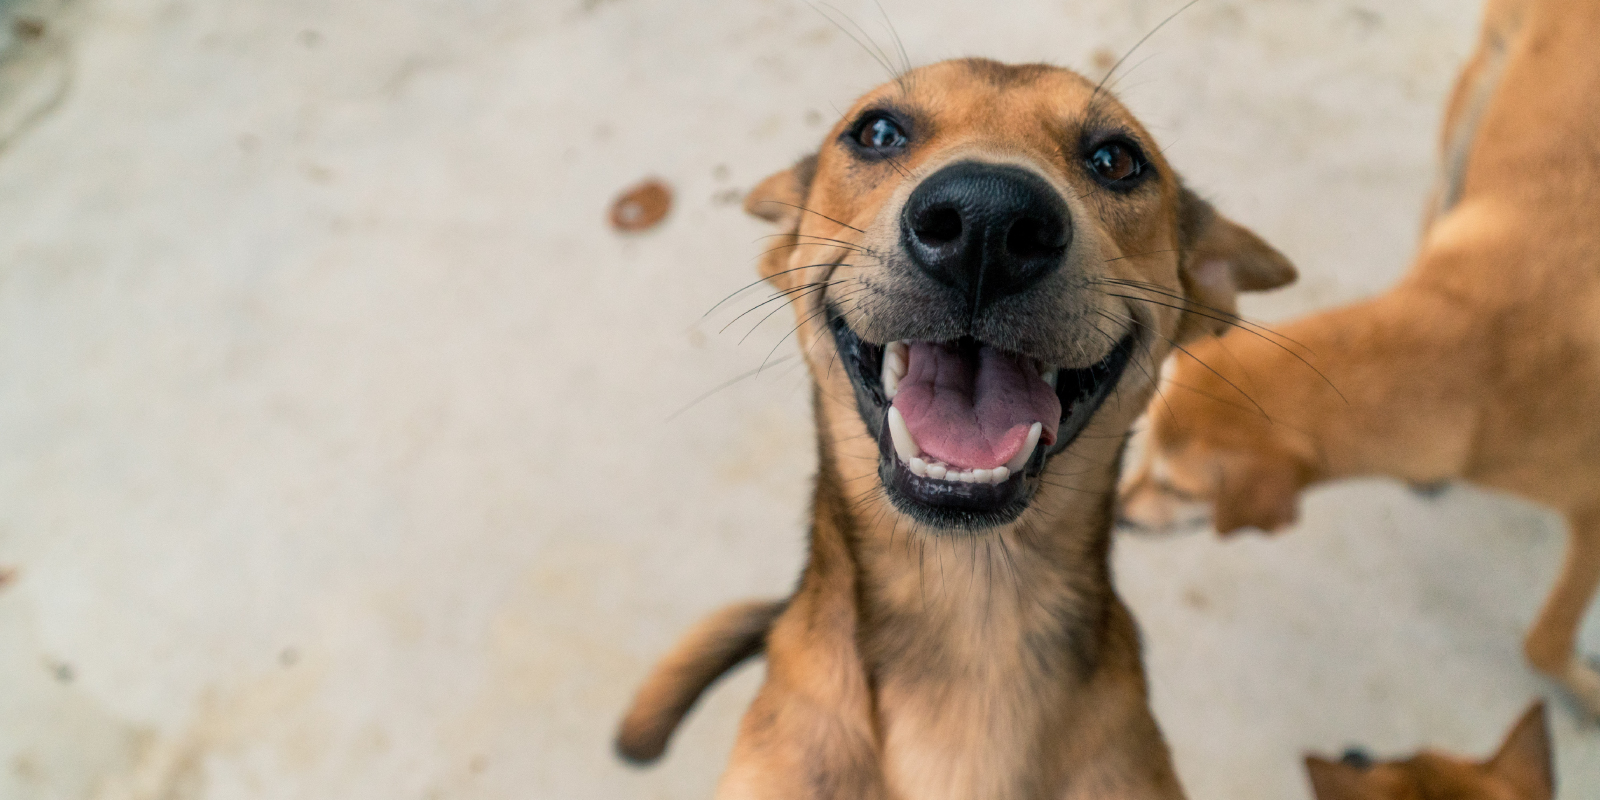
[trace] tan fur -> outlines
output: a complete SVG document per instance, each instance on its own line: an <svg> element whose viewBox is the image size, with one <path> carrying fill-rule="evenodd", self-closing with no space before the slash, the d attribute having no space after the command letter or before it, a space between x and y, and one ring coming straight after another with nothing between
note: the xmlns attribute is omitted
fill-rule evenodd
<svg viewBox="0 0 1600 800"><path fill-rule="evenodd" d="M1184 500L1211 503L1217 530L1278 529L1293 521L1298 491L1311 484L1352 476L1385 475L1425 487L1457 479L1520 495L1563 512L1571 527L1566 565L1524 644L1531 664L1569 690L1591 714L1600 715L1600 675L1574 653L1576 633L1600 579L1600 329L1600 85L1600 4L1576 0L1490 3L1480 47L1460 79L1445 124L1445 173L1418 257L1399 285L1380 297L1285 324L1272 333L1246 327L1193 346L1177 359L1161 400L1152 404L1145 459L1123 485L1122 516L1154 528L1170 523Z"/></svg>
<svg viewBox="0 0 1600 800"><path fill-rule="evenodd" d="M1317 800L1550 800L1554 796L1555 780L1544 703L1536 703L1523 714L1494 755L1481 761L1472 761L1427 749L1407 759L1364 765L1307 756L1305 766Z"/></svg>
<svg viewBox="0 0 1600 800"><path fill-rule="evenodd" d="M647 763L661 756L673 731L701 693L726 672L747 659L760 654L772 622L784 610L785 603L756 601L731 605L705 619L683 637L673 650L658 663L637 693L619 730L616 743L618 753L630 761Z"/></svg>
<svg viewBox="0 0 1600 800"><path fill-rule="evenodd" d="M1076 149L1089 127L1113 127L1149 144L1149 136L1117 101L1074 72L966 59L918 69L856 101L813 158L760 184L745 208L787 230L760 264L762 273L779 291L795 291L798 344L810 363L820 458L807 564L797 590L766 636L767 680L745 718L718 798L747 798L1009 798L1181 798L1165 743L1149 711L1136 624L1113 590L1108 564L1112 503L1123 435L1152 389L1150 374L1172 342L1204 334L1182 310L1200 286L1208 303L1232 303L1235 290L1276 286L1294 278L1293 268L1276 252L1184 189L1153 143L1145 148L1157 173L1148 190L1120 196L1093 184ZM1011 324L1030 355L1057 364L1086 366L1101 360L1120 334L1137 336L1140 356L1079 438L1051 462L1051 477L1016 523L973 533L927 529L887 503L877 477L878 446L868 434L820 312L825 301L838 302L852 328L868 341L885 341L891 306L916 300L907 275L872 257L895 248L898 211L921 179L957 158L1020 165L1045 177L1066 197L1075 231L1064 269ZM683 709L705 684L704 675L742 645L736 624L732 643L690 639L648 685L625 730L670 730L672 719L651 719L655 708ZM883 103L910 110L920 119L916 144L892 164L854 160L839 139L856 116ZM1107 280L1141 281L1165 293L1167 306L1132 303L1103 288ZM830 281L825 291L797 291L820 279Z"/></svg>

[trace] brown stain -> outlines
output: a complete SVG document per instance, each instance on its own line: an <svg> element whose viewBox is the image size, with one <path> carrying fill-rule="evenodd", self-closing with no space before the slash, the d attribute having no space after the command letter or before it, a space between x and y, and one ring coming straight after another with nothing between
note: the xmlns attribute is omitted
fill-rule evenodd
<svg viewBox="0 0 1600 800"><path fill-rule="evenodd" d="M1104 47L1100 47L1095 49L1091 54L1090 61L1094 69L1104 72L1109 70L1115 65L1117 58L1116 54L1109 49Z"/></svg>
<svg viewBox="0 0 1600 800"><path fill-rule="evenodd" d="M672 191L658 179L649 179L626 190L615 200L610 209L609 220L615 230L631 233L644 231L656 226L667 216L672 204Z"/></svg>

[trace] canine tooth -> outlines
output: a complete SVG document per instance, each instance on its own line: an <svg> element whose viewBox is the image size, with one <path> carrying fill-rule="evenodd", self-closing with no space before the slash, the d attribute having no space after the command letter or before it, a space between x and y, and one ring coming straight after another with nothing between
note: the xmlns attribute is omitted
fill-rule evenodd
<svg viewBox="0 0 1600 800"><path fill-rule="evenodd" d="M1052 367L1041 374L1041 378L1053 389L1057 387L1059 370L1058 368Z"/></svg>
<svg viewBox="0 0 1600 800"><path fill-rule="evenodd" d="M990 482L992 471L988 469L976 469L972 471L972 482L976 483L985 484Z"/></svg>
<svg viewBox="0 0 1600 800"><path fill-rule="evenodd" d="M948 469L944 464L937 462L927 465L927 475L932 478L942 480L946 479L948 473Z"/></svg>
<svg viewBox="0 0 1600 800"><path fill-rule="evenodd" d="M1004 466L1011 472L1017 472L1022 470L1033 453L1042 432L1042 423L1035 422L1031 427L1024 445L1013 458Z"/></svg>
<svg viewBox="0 0 1600 800"><path fill-rule="evenodd" d="M891 355L895 356L899 364L899 372L903 377L909 362L909 346L906 341L896 341L886 345L886 356Z"/></svg>
<svg viewBox="0 0 1600 800"><path fill-rule="evenodd" d="M928 464L920 458L911 458L908 463L909 467L914 474L920 477L926 477L928 474Z"/></svg>
<svg viewBox="0 0 1600 800"><path fill-rule="evenodd" d="M909 353L908 348L903 342L893 342L886 346L881 374L881 379L887 399L893 399L897 393L899 381L904 378L908 368Z"/></svg>
<svg viewBox="0 0 1600 800"><path fill-rule="evenodd" d="M1010 476L1010 471L1008 467L1004 466L996 467L992 472L991 482L995 484L999 484L1005 482Z"/></svg>
<svg viewBox="0 0 1600 800"><path fill-rule="evenodd" d="M887 420L893 446L901 461L908 462L920 454L918 447L901 414L897 409L891 406L887 414Z"/></svg>

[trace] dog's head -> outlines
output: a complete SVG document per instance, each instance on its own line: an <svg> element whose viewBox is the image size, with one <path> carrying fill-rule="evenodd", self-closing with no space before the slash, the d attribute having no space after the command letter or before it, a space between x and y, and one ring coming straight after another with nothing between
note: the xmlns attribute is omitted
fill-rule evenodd
<svg viewBox="0 0 1600 800"><path fill-rule="evenodd" d="M1047 465L1068 449L1091 449L1100 467L1112 471L1121 439L1152 385L1148 375L1173 344L1210 332L1205 317L1182 313L1190 302L1231 309L1236 291L1274 287L1291 281L1296 273L1282 255L1187 191L1147 131L1111 95L1072 71L1041 65L1010 66L983 60L958 60L920 68L873 90L853 104L813 156L761 183L745 200L748 211L782 226L788 236L762 260L762 274L797 307L800 343L819 388L819 433L837 463L870 462L893 508L934 530L975 530L1010 523L1046 493L1072 491L1070 478L1046 478Z"/></svg>
<svg viewBox="0 0 1600 800"><path fill-rule="evenodd" d="M1349 751L1338 762L1308 755L1305 763L1317 800L1550 800L1554 794L1554 774L1543 703L1530 707L1509 734L1499 750L1492 758L1477 762L1425 750L1409 759L1375 763L1359 751Z"/></svg>
<svg viewBox="0 0 1600 800"><path fill-rule="evenodd" d="M1121 522L1139 529L1159 530L1208 520L1223 534L1249 528L1272 532L1292 524L1297 516L1300 491L1310 482L1317 455L1308 437L1267 417L1237 385L1248 378L1239 360L1253 348L1276 346L1246 332L1188 345L1163 366L1160 395L1151 403L1137 443L1135 460L1119 490L1118 515Z"/></svg>

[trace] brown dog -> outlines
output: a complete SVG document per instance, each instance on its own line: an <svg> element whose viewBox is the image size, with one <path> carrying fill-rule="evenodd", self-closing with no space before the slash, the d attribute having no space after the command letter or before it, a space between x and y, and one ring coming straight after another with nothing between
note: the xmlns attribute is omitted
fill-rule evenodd
<svg viewBox="0 0 1600 800"><path fill-rule="evenodd" d="M1348 751L1338 762L1307 755L1306 767L1317 800L1550 800L1554 795L1555 780L1544 704L1538 703L1528 709L1508 734L1498 751L1486 760L1475 762L1428 750L1407 759L1373 764L1360 750Z"/></svg>
<svg viewBox="0 0 1600 800"><path fill-rule="evenodd" d="M1149 710L1136 625L1113 589L1107 560L1119 456L1126 430L1154 387L1150 372L1171 345L1206 333L1206 318L1180 313L1188 302L1231 308L1235 290L1270 288L1293 280L1294 270L1279 254L1186 190L1149 135L1114 98L1077 74L1055 67L962 59L914 70L858 99L823 142L819 153L756 187L745 207L787 232L761 264L761 275L796 305L799 343L812 371L819 456L808 564L791 599L727 608L692 632L646 681L620 730L618 751L635 761L653 760L699 692L730 666L765 649L767 681L746 716L719 798L1180 798L1165 742ZM1123 299L1125 283L1148 288L1156 302Z"/></svg>
<svg viewBox="0 0 1600 800"><path fill-rule="evenodd" d="M1310 484L1352 476L1387 475L1422 486L1460 479L1523 496L1563 512L1572 528L1565 566L1524 644L1531 664L1570 691L1590 714L1600 715L1600 675L1575 653L1576 634L1600 577L1600 357L1600 137L1600 5L1589 0L1491 1L1478 49L1456 86L1444 130L1444 170L1417 261L1398 286L1375 299L1289 323L1275 333L1246 325L1177 356L1161 395L1152 405L1145 459L1123 485L1122 517L1149 528L1168 525L1190 501L1211 504L1217 530L1279 529L1295 519L1298 492Z"/></svg>

